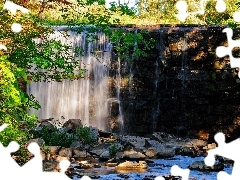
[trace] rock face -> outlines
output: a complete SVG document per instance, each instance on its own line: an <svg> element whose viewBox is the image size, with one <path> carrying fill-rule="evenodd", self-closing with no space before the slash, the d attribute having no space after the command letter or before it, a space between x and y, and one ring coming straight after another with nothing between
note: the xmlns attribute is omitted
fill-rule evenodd
<svg viewBox="0 0 240 180"><path fill-rule="evenodd" d="M121 72L122 82L118 90L112 82L112 97L116 97L117 90L120 91L121 110L124 120L124 131L130 133L141 135L159 130L164 128L169 132L174 132L179 135L185 136L190 133L194 133L198 134L198 131L204 129L214 134L221 129L228 131L228 133L236 134L236 139L240 128L232 122L237 118L231 115L237 113L234 111L240 104L238 91L240 84L236 82L237 74L236 69L229 69L219 62L229 61L229 57L223 58L218 58L215 51L217 47L227 43L227 35L221 32L226 26L176 26L176 27L165 25L157 28L151 28L149 36L156 40L155 48L149 52L146 58L140 57L130 65L130 64L122 60ZM234 36L240 35L240 28L233 29ZM113 65L119 62L113 59ZM234 88L229 92L227 87ZM239 111L236 116L240 119ZM118 77L116 70L115 77ZM207 140L207 136L202 140ZM228 129L234 129L232 132ZM113 112L117 109L114 107ZM228 127L232 124L232 128Z"/></svg>

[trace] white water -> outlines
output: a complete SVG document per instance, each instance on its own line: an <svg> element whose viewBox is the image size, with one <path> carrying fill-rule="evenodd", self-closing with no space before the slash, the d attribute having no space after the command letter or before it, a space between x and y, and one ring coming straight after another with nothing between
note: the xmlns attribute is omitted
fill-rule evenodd
<svg viewBox="0 0 240 180"><path fill-rule="evenodd" d="M85 77L78 80L70 81L72 80L64 80L61 82L33 82L27 86L27 93L34 95L41 105L41 109L39 110L31 109L30 113L36 113L39 119L49 119L47 118L61 119L61 115L65 118L63 121L70 119L81 119L83 124L94 126L105 131L105 120L108 114L107 105L106 106L109 93L108 86L108 77L111 51L111 47L107 37L103 33L98 33L99 41L90 43L86 41L86 33L77 34L77 33L70 31L66 31L70 36L65 38L60 31L55 31L55 33L50 35L50 38L59 40L64 44L72 45L73 49L77 46L82 48L84 51L84 57L77 57L82 67L87 69ZM100 53L97 58L91 54L97 49ZM70 53L74 56L73 52Z"/></svg>

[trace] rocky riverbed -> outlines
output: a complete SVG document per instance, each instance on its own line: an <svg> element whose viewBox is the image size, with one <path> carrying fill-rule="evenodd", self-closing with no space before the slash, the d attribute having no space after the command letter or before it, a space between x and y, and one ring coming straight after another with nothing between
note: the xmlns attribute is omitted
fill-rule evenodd
<svg viewBox="0 0 240 180"><path fill-rule="evenodd" d="M170 180L179 180L182 178L170 176L170 170L173 165L177 165L183 169L190 168L190 179L205 180L212 180L217 179L217 172L223 170L231 174L232 161L221 157L216 157L216 162L214 166L209 167L204 164L204 158L207 154L207 151L216 147L216 143L211 143L206 140L187 137L189 136L182 137L162 132L155 132L144 136L125 136L116 134L109 132L104 132L92 127L88 127L95 143L90 145L77 138L67 147L59 145L64 142L62 142L56 145L47 145L41 137L30 140L29 142L35 142L40 145L44 171L56 172L60 171L59 166L59 162L64 159L68 159L71 163L71 164L66 173L72 180L79 180L84 175L88 176L92 179L112 179L116 180L121 179L132 179L136 180L140 179L149 180L153 180L158 176L162 176ZM63 132L68 136L73 136L77 127L82 127L81 120L72 119L66 122L58 130L59 132ZM48 121L42 121L36 130L37 132L42 131L43 127L53 128L53 124Z"/></svg>

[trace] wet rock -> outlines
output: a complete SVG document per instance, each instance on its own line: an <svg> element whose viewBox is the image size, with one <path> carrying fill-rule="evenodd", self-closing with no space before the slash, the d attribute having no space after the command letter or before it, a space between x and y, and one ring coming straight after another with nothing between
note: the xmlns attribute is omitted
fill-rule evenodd
<svg viewBox="0 0 240 180"><path fill-rule="evenodd" d="M108 150L111 145L111 143L103 143L101 144L100 144L95 147L90 151L88 152L91 154L99 156L105 151Z"/></svg>
<svg viewBox="0 0 240 180"><path fill-rule="evenodd" d="M193 156L195 153L194 149L186 147L181 147L183 148L176 148L175 153L176 151L176 155L189 156Z"/></svg>
<svg viewBox="0 0 240 180"><path fill-rule="evenodd" d="M71 131L75 132L77 127L82 127L83 126L81 120L79 119L70 119L63 124L63 128L67 128L69 133L70 130Z"/></svg>
<svg viewBox="0 0 240 180"><path fill-rule="evenodd" d="M214 143L210 143L212 144L208 144L202 148L205 149L207 151L213 149L214 149L218 146Z"/></svg>
<svg viewBox="0 0 240 180"><path fill-rule="evenodd" d="M138 151L144 150L145 149L144 145L145 147L145 139L144 137L134 136L122 136L120 141L121 141L124 146L125 146L125 151L127 148L127 146L131 147Z"/></svg>
<svg viewBox="0 0 240 180"><path fill-rule="evenodd" d="M212 166L208 166L203 162L205 161L198 161L194 162L187 167L191 170L204 171L222 171L224 168L224 164L219 162L216 163Z"/></svg>
<svg viewBox="0 0 240 180"><path fill-rule="evenodd" d="M157 150L153 147L150 147L152 148L148 148L145 152L145 155L150 158L157 158L158 154Z"/></svg>
<svg viewBox="0 0 240 180"><path fill-rule="evenodd" d="M38 127L38 130L41 130L41 128L45 127L51 130L54 130L55 128L53 124L47 121L43 121L45 122L40 123Z"/></svg>
<svg viewBox="0 0 240 180"><path fill-rule="evenodd" d="M140 159L144 159L147 157L145 155L140 152L138 152L134 150L130 150L128 151L124 151L123 154L123 158L126 159L135 160Z"/></svg>
<svg viewBox="0 0 240 180"><path fill-rule="evenodd" d="M115 167L119 164L115 162L116 163L112 162L107 162L105 165L109 167Z"/></svg>
<svg viewBox="0 0 240 180"><path fill-rule="evenodd" d="M162 143L164 142L162 137L162 133L160 132L155 132L151 135L151 139L159 142Z"/></svg>
<svg viewBox="0 0 240 180"><path fill-rule="evenodd" d="M146 169L147 167L147 163L144 161L135 162L131 161L127 161L122 163L121 163L117 166L114 168L117 170L133 170L142 169Z"/></svg>
<svg viewBox="0 0 240 180"><path fill-rule="evenodd" d="M81 168L82 169L90 169L94 167L95 166L87 161L81 161L80 160L79 165Z"/></svg>
<svg viewBox="0 0 240 180"><path fill-rule="evenodd" d="M151 148L152 147L156 149L158 153L159 152L164 151L165 148L164 145L163 145L157 141L155 140L145 139L145 147L147 148Z"/></svg>
<svg viewBox="0 0 240 180"><path fill-rule="evenodd" d="M43 171L53 172L53 171L57 169L58 165L58 162L54 161L43 161Z"/></svg>
<svg viewBox="0 0 240 180"><path fill-rule="evenodd" d="M71 149L76 150L74 149L82 150L83 149L83 145L81 141L74 141L70 146Z"/></svg>
<svg viewBox="0 0 240 180"><path fill-rule="evenodd" d="M61 146L45 146L44 148L47 152L48 153L52 155L54 155L58 154L59 150L60 152Z"/></svg>
<svg viewBox="0 0 240 180"><path fill-rule="evenodd" d="M158 156L161 157L174 157L175 155L175 149L171 148L165 148L161 151L158 151Z"/></svg>
<svg viewBox="0 0 240 180"><path fill-rule="evenodd" d="M112 133L103 131L101 130L99 130L98 133L99 133L99 137L108 138L110 138L112 135Z"/></svg>
<svg viewBox="0 0 240 180"><path fill-rule="evenodd" d="M83 151L76 149L74 149L73 152L73 157L81 158L85 158L89 156L91 155L84 150Z"/></svg>
<svg viewBox="0 0 240 180"><path fill-rule="evenodd" d="M67 157L71 158L72 156L72 149L70 148L62 148L59 152L59 156L66 157Z"/></svg>
<svg viewBox="0 0 240 180"><path fill-rule="evenodd" d="M108 150L105 151L100 155L100 159L103 160L107 160L111 158L110 154Z"/></svg>
<svg viewBox="0 0 240 180"><path fill-rule="evenodd" d="M68 157L58 156L55 158L55 161L60 162L63 160L69 160L69 158Z"/></svg>

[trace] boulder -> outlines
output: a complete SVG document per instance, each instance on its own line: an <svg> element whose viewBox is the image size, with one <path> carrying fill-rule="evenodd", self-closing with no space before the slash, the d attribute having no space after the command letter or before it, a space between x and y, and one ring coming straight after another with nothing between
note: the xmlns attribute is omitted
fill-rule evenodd
<svg viewBox="0 0 240 180"><path fill-rule="evenodd" d="M117 170L135 170L146 169L147 167L147 163L144 161L134 162L130 161L126 161L126 162L121 163L117 166L114 168Z"/></svg>
<svg viewBox="0 0 240 180"><path fill-rule="evenodd" d="M140 152L138 152L134 150L130 150L128 151L124 151L123 153L123 157L124 159L135 160L144 159L147 157L145 155Z"/></svg>
<svg viewBox="0 0 240 180"><path fill-rule="evenodd" d="M222 171L224 168L224 164L219 162L216 163L212 166L208 166L203 162L205 161L196 161L194 162L187 167L191 170L204 171Z"/></svg>
<svg viewBox="0 0 240 180"><path fill-rule="evenodd" d="M83 126L81 120L79 119L70 119L63 124L63 128L67 128L69 133L70 130L71 131L75 132L77 127L82 127Z"/></svg>
<svg viewBox="0 0 240 180"><path fill-rule="evenodd" d="M150 158L157 158L158 157L158 153L156 149L154 147L150 147L152 148L148 148L145 152L145 155Z"/></svg>
<svg viewBox="0 0 240 180"><path fill-rule="evenodd" d="M81 141L74 141L70 146L71 149L74 150L76 149L81 150L83 149L83 145Z"/></svg>
<svg viewBox="0 0 240 180"><path fill-rule="evenodd" d="M56 161L43 161L43 171L51 172L56 171L58 166L58 162Z"/></svg>
<svg viewBox="0 0 240 180"><path fill-rule="evenodd" d="M59 152L59 156L66 157L67 157L71 158L72 156L72 149L70 148L62 148Z"/></svg>
<svg viewBox="0 0 240 180"><path fill-rule="evenodd" d="M110 154L108 150L105 151L100 155L100 159L103 160L107 160L111 158Z"/></svg>
<svg viewBox="0 0 240 180"><path fill-rule="evenodd" d="M109 149L109 147L113 144L109 143L104 143L100 144L95 147L90 151L89 152L89 153L99 156L105 151Z"/></svg>
<svg viewBox="0 0 240 180"><path fill-rule="evenodd" d="M88 157L89 155L90 157L89 153L87 153L84 149L83 151L76 149L74 149L73 152L73 157L84 158Z"/></svg>

